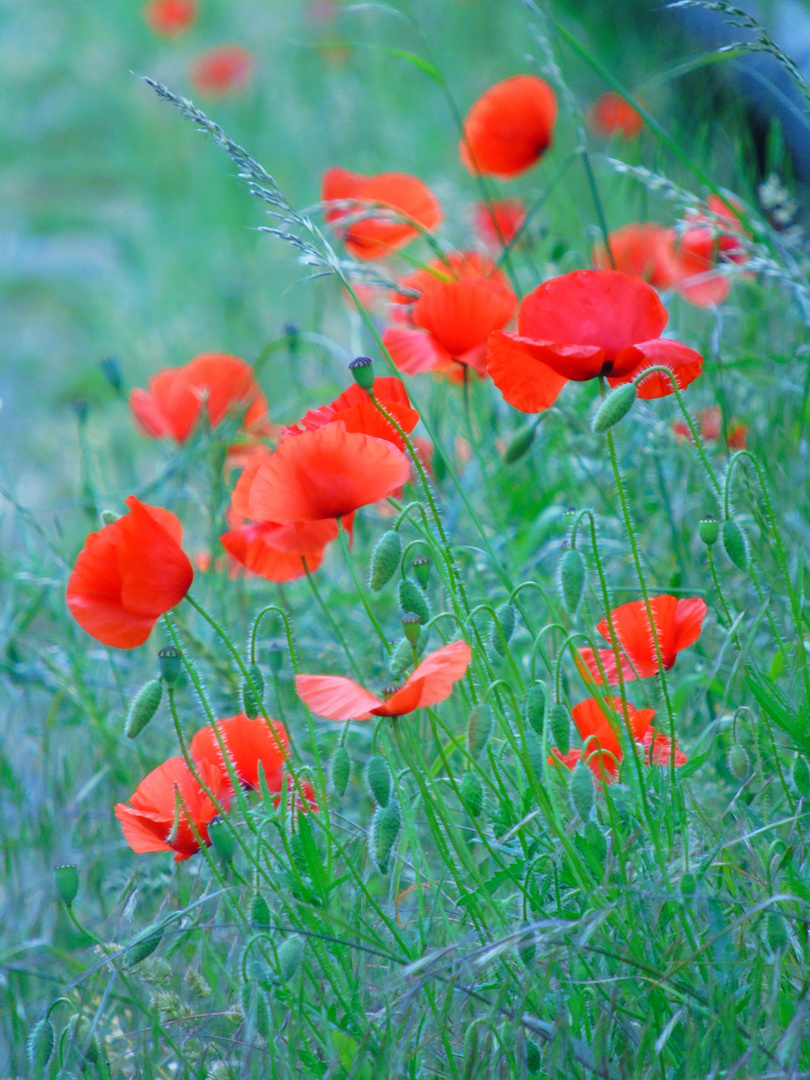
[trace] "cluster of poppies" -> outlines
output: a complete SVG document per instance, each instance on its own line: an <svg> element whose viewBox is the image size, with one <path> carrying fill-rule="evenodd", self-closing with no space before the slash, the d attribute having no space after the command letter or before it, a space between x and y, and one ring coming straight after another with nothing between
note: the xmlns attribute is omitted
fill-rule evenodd
<svg viewBox="0 0 810 1080"><path fill-rule="evenodd" d="M229 43L216 46L198 55L191 61L189 69L189 80L196 91L213 97L234 93L246 86L250 79L254 68L253 52L243 46ZM148 0L143 9L144 18L148 26L162 37L177 38L189 31L197 20L198 12L198 0Z"/></svg>

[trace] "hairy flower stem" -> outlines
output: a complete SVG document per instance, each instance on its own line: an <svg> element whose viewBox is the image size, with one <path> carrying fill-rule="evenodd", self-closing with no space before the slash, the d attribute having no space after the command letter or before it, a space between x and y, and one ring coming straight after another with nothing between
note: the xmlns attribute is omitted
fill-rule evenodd
<svg viewBox="0 0 810 1080"><path fill-rule="evenodd" d="M738 652L741 651L742 646L737 632L734 628L734 621L727 606L717 573L716 565L711 547L707 547L706 552L712 579L725 620L726 620L732 634L732 639Z"/></svg>
<svg viewBox="0 0 810 1080"><path fill-rule="evenodd" d="M350 573L358 595L373 626L385 648L389 654L393 649L368 602L365 591L357 576L348 546L348 537L341 519L337 519L339 540L345 561Z"/></svg>
<svg viewBox="0 0 810 1080"><path fill-rule="evenodd" d="M343 633L323 599L317 586L315 580L306 563L306 559L302 559L304 566L308 583L318 605L333 633L341 645L357 678L362 682L363 675Z"/></svg>

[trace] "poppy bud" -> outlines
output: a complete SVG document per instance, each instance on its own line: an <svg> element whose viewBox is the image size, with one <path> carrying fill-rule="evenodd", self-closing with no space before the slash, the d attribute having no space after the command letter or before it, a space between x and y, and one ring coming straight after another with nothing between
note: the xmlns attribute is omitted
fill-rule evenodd
<svg viewBox="0 0 810 1080"><path fill-rule="evenodd" d="M485 704L479 704L472 709L468 720L467 737L469 751L473 757L477 759L485 748L490 737L493 725L493 715L491 707Z"/></svg>
<svg viewBox="0 0 810 1080"><path fill-rule="evenodd" d="M413 560L411 564L416 579L421 588L425 590L428 584L430 573L431 560L426 555L417 555Z"/></svg>
<svg viewBox="0 0 810 1080"><path fill-rule="evenodd" d="M27 1038L27 1053L31 1069L34 1076L42 1075L51 1058L54 1049L55 1037L53 1025L48 1017L44 1017L31 1029Z"/></svg>
<svg viewBox="0 0 810 1080"><path fill-rule="evenodd" d="M149 927L134 939L125 952L123 962L125 967L133 967L151 955L157 948L163 936L165 925L161 923Z"/></svg>
<svg viewBox="0 0 810 1080"><path fill-rule="evenodd" d="M404 577L400 579L398 595L400 607L404 614L411 612L417 615L423 624L428 622L430 617L430 611L428 602L422 590L410 578Z"/></svg>
<svg viewBox="0 0 810 1080"><path fill-rule="evenodd" d="M628 383L612 391L604 398L596 411L591 423L591 428L594 434L604 434L624 417L632 407L637 397L636 386L632 383Z"/></svg>
<svg viewBox="0 0 810 1080"><path fill-rule="evenodd" d="M519 427L511 439L504 453L504 463L511 464L517 461L527 453L531 446L535 438L537 425L536 422L530 422Z"/></svg>
<svg viewBox="0 0 810 1080"><path fill-rule="evenodd" d="M281 669L283 661L283 648L276 642L272 642L268 649L268 662L272 673L277 675Z"/></svg>
<svg viewBox="0 0 810 1080"><path fill-rule="evenodd" d="M533 730L529 729L524 734L528 761L531 770L538 781L542 778L543 762L542 746L539 738Z"/></svg>
<svg viewBox="0 0 810 1080"><path fill-rule="evenodd" d="M120 515L109 509L101 510L99 517L103 525L109 525L120 519Z"/></svg>
<svg viewBox="0 0 810 1080"><path fill-rule="evenodd" d="M745 535L734 519L728 518L723 522L722 531L722 541L727 555L732 563L744 573L748 570L748 547Z"/></svg>
<svg viewBox="0 0 810 1080"><path fill-rule="evenodd" d="M585 562L580 550L576 548L571 548L564 552L558 566L558 585L561 598L564 606L569 615L574 615L582 598L585 580Z"/></svg>
<svg viewBox="0 0 810 1080"><path fill-rule="evenodd" d="M78 894L79 882L76 864L62 864L55 867L54 871L56 887L59 897L66 906L70 907Z"/></svg>
<svg viewBox="0 0 810 1080"><path fill-rule="evenodd" d="M719 534L719 523L716 517L712 514L708 514L698 523L698 531L700 539L705 545L710 547L717 541Z"/></svg>
<svg viewBox="0 0 810 1080"><path fill-rule="evenodd" d="M388 684L381 689L380 693L384 700L387 700L395 694L400 688L397 684L393 683L392 684Z"/></svg>
<svg viewBox="0 0 810 1080"><path fill-rule="evenodd" d="M594 792L592 774L590 768L578 762L571 775L569 785L569 791L573 807L583 822L587 822L590 817L594 801Z"/></svg>
<svg viewBox="0 0 810 1080"><path fill-rule="evenodd" d="M465 808L471 817L477 817L481 812L483 805L483 788L480 779L476 773L469 771L463 775L460 787L460 795Z"/></svg>
<svg viewBox="0 0 810 1080"><path fill-rule="evenodd" d="M122 394L123 388L123 382L120 367L117 358L113 357L103 359L99 363L99 367L113 390L118 394Z"/></svg>
<svg viewBox="0 0 810 1080"><path fill-rule="evenodd" d="M254 663L249 665L247 669L250 679L243 682L242 691L242 699L244 712L247 717L252 719L258 717L261 713L261 705L263 701L264 685L264 680L258 664Z"/></svg>
<svg viewBox="0 0 810 1080"><path fill-rule="evenodd" d="M370 357L362 356L356 358L349 364L349 368L353 375L357 384L367 392L372 391L374 383L374 375L373 362Z"/></svg>
<svg viewBox="0 0 810 1080"><path fill-rule="evenodd" d="M370 562L369 587L375 592L381 590L392 577L398 568L402 550L401 538L396 530L391 529L384 533L373 549Z"/></svg>
<svg viewBox="0 0 810 1080"><path fill-rule="evenodd" d="M283 941L277 952L279 965L282 977L285 982L290 980L294 976L302 961L304 950L304 940L302 936L297 934L292 934Z"/></svg>
<svg viewBox="0 0 810 1080"><path fill-rule="evenodd" d="M270 919L270 913L268 905L264 897L258 892L253 899L251 909L251 920L255 925L265 929L269 927Z"/></svg>
<svg viewBox="0 0 810 1080"><path fill-rule="evenodd" d="M411 611L402 618L403 631L406 639L412 647L416 645L419 640L421 633L421 618Z"/></svg>
<svg viewBox="0 0 810 1080"><path fill-rule="evenodd" d="M527 1070L530 1075L536 1074L540 1071L541 1065L541 1054L538 1045L532 1040L527 1040L525 1045L526 1053L526 1060Z"/></svg>
<svg viewBox="0 0 810 1080"><path fill-rule="evenodd" d="M583 835L586 842L600 864L604 864L607 854L607 841L605 835L595 821L587 821L583 831Z"/></svg>
<svg viewBox="0 0 810 1080"><path fill-rule="evenodd" d="M79 1050L83 1051L83 1063L94 1064L99 1061L100 1051L98 1043L94 1033L91 1037L92 1026L90 1020L86 1017L74 1015L69 1022L67 1030L69 1038Z"/></svg>
<svg viewBox="0 0 810 1080"><path fill-rule="evenodd" d="M792 777L793 783L797 791L802 798L807 799L810 795L810 770L804 757L797 757L794 762L792 768Z"/></svg>
<svg viewBox="0 0 810 1080"><path fill-rule="evenodd" d="M374 755L369 758L366 771L366 781L368 789L373 799L381 807L388 806L391 790L391 776L389 768L384 758L379 755Z"/></svg>
<svg viewBox="0 0 810 1080"><path fill-rule="evenodd" d="M780 912L776 911L769 911L766 922L766 934L769 947L775 953L781 952L787 946L788 940L788 936L784 919Z"/></svg>
<svg viewBox="0 0 810 1080"><path fill-rule="evenodd" d="M169 646L160 650L158 654L160 677L169 687L175 684L180 680L183 673L182 657L180 652L175 646Z"/></svg>
<svg viewBox="0 0 810 1080"><path fill-rule="evenodd" d="M744 748L739 744L735 744L730 747L727 757L727 763L729 770L737 780L743 780L748 776L750 767L748 755Z"/></svg>
<svg viewBox="0 0 810 1080"><path fill-rule="evenodd" d="M162 683L160 679L153 679L142 686L133 699L125 723L125 733L128 738L134 739L153 718L159 706L162 696Z"/></svg>
<svg viewBox="0 0 810 1080"><path fill-rule="evenodd" d="M516 610L511 603L506 602L500 605L495 612L495 618L490 626L490 642L494 650L503 657L506 652L504 641L509 642L514 632L516 621Z"/></svg>
<svg viewBox="0 0 810 1080"><path fill-rule="evenodd" d="M570 750L570 714L566 706L559 702L551 706L549 713L549 723L550 733L554 744L564 757Z"/></svg>
<svg viewBox="0 0 810 1080"><path fill-rule="evenodd" d="M331 763L331 777L332 785L336 793L341 797L345 794L351 771L351 760L348 752L344 745L339 745L334 752Z"/></svg>
<svg viewBox="0 0 810 1080"><path fill-rule="evenodd" d="M390 855L398 836L401 824L401 816L399 806L395 799L391 799L387 806L379 808L376 812L372 824L373 854L381 873L387 873Z"/></svg>
<svg viewBox="0 0 810 1080"><path fill-rule="evenodd" d="M208 832L212 845L222 861L227 864L232 864L235 847L235 842L232 831L221 816L217 816L208 824Z"/></svg>
<svg viewBox="0 0 810 1080"><path fill-rule="evenodd" d="M413 664L413 646L407 637L402 637L388 659L389 669L394 676L398 678ZM417 655L421 656L425 649L429 634L420 626L421 631L416 643Z"/></svg>
<svg viewBox="0 0 810 1080"><path fill-rule="evenodd" d="M544 687L542 683L536 683L529 687L524 700L524 716L531 727L538 735L542 735L544 721L546 696Z"/></svg>

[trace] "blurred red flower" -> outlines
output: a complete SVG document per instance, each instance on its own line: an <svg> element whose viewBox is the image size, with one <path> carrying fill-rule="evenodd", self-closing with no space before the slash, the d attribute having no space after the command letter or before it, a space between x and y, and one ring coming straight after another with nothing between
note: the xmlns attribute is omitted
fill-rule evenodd
<svg viewBox="0 0 810 1080"><path fill-rule="evenodd" d="M659 337L667 322L667 312L653 288L638 278L614 270L583 270L557 277L539 286L520 303L517 334L497 331L488 337L488 371L508 402L525 413L538 412L551 406L568 380L583 381L603 375L612 386L630 381L651 365L667 366L674 374L679 388L687 387L702 371L702 355L678 342ZM655 372L638 385L638 397L650 399L672 393L670 380Z"/></svg>
<svg viewBox="0 0 810 1080"><path fill-rule="evenodd" d="M403 685L384 702L351 680L343 677L296 675L296 690L303 701L319 716L335 721L365 720L375 716L399 717L422 707L432 707L449 697L455 684L466 673L471 657L470 647L462 640L444 646L430 654L419 664Z"/></svg>
<svg viewBox="0 0 810 1080"><path fill-rule="evenodd" d="M295 424L283 428L283 437L296 436L308 430L316 430L329 423L341 421L349 432L360 433L387 440L404 451L404 440L373 404L367 392L358 385L353 384L330 404L310 410ZM395 377L377 377L374 381L373 391L379 402L406 433L410 433L419 421L419 413L411 407L407 391L401 380Z"/></svg>
<svg viewBox="0 0 810 1080"><path fill-rule="evenodd" d="M339 167L332 167L323 174L321 186L321 200L326 203L349 201L358 204L351 207L325 207L325 220L338 226L337 230L350 254L359 259L383 259L418 236L419 226L428 231L435 229L443 219L440 204L426 184L417 177L404 173L385 173L368 176L351 172ZM380 208L393 211L410 221L398 220L379 215ZM344 225L339 224L343 219L356 217L361 214L363 218Z"/></svg>
<svg viewBox="0 0 810 1080"><path fill-rule="evenodd" d="M470 173L494 176L509 179L527 170L539 159L551 143L557 114L557 101L553 90L545 81L535 75L516 75L494 84L473 103L463 123L463 137L459 145L460 159Z"/></svg>
<svg viewBox="0 0 810 1080"><path fill-rule="evenodd" d="M194 830L207 847L210 843L207 826L219 811L197 782L182 757L173 757L162 763L142 780L127 804L118 803L113 810L121 825L125 839L135 853L174 850L176 862L186 860L200 849ZM196 765L199 776L217 800L227 808L231 795L225 788L220 770L216 764L201 762Z"/></svg>
<svg viewBox="0 0 810 1080"><path fill-rule="evenodd" d="M195 58L190 65L189 78L194 89L210 96L224 96L242 90L252 77L254 63L253 54L247 48L234 44L226 44L211 49Z"/></svg>
<svg viewBox="0 0 810 1080"><path fill-rule="evenodd" d="M150 0L143 8L144 19L153 31L164 36L179 36L188 30L196 20L197 12L197 0Z"/></svg>
<svg viewBox="0 0 810 1080"><path fill-rule="evenodd" d="M699 637L707 607L704 601L698 598L679 599L671 595L659 595L649 600L664 669L669 670L675 663L678 652L692 645ZM658 673L659 667L650 620L643 600L630 602L612 610L611 617L620 650L621 669L624 680L652 677ZM618 684L618 672L613 647L598 652L609 684ZM602 683L602 678L593 649L580 649L580 655L595 682ZM607 618L597 624L597 631L612 645L612 638Z"/></svg>
<svg viewBox="0 0 810 1080"><path fill-rule="evenodd" d="M517 197L499 200L492 200L492 203L480 202L474 206L474 227L478 236L491 250L498 251L510 244L522 227L526 218L525 202Z"/></svg>
<svg viewBox="0 0 810 1080"><path fill-rule="evenodd" d="M230 414L243 413L241 426L259 436L267 430L267 403L255 379L251 366L239 357L226 354L211 353L198 355L181 367L163 370L148 380L148 390L134 388L130 394L129 403L137 423L147 436L155 438L169 437L181 444L187 440L194 430L202 412L206 412L210 427L215 428Z"/></svg>
<svg viewBox="0 0 810 1080"><path fill-rule="evenodd" d="M701 437L705 441L715 441L721 437L722 413L718 404L702 410L699 414L699 424ZM726 441L729 449L733 451L747 448L748 426L733 420L726 427ZM688 425L684 421L673 423L672 428L677 438L692 441L692 436Z"/></svg>
<svg viewBox="0 0 810 1080"><path fill-rule="evenodd" d="M67 606L80 626L92 636L106 645L127 649L136 647L146 640L158 618L182 600L194 580L192 565L181 548L182 528L177 518L165 509L149 506L131 496L125 501L131 512L89 535L70 576L66 592Z"/></svg>
<svg viewBox="0 0 810 1080"><path fill-rule="evenodd" d="M626 140L632 140L640 134L644 126L643 119L637 110L618 93L611 91L606 91L591 105L586 114L586 119L591 130L597 134L607 137L617 135Z"/></svg>

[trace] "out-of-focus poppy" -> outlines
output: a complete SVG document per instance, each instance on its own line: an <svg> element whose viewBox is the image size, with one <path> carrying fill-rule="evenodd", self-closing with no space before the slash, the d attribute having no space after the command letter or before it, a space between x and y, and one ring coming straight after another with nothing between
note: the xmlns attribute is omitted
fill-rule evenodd
<svg viewBox="0 0 810 1080"><path fill-rule="evenodd" d="M226 44L214 48L198 56L192 61L189 71L189 79L195 90L212 97L228 95L242 90L248 83L253 73L254 59L250 50L242 46L234 44Z"/></svg>
<svg viewBox="0 0 810 1080"><path fill-rule="evenodd" d="M607 137L617 135L626 140L631 140L639 136L644 126L643 119L637 110L618 93L608 90L600 96L587 111L586 118L590 129L600 135Z"/></svg>
<svg viewBox="0 0 810 1080"><path fill-rule="evenodd" d="M226 354L199 354L184 366L161 371L149 380L148 389L134 388L130 394L129 403L137 423L147 436L155 438L169 437L181 444L190 437L203 411L207 413L209 426L214 429L230 414L243 413L241 426L255 434L263 434L267 427L267 403L255 379L252 367L239 357Z"/></svg>
<svg viewBox="0 0 810 1080"><path fill-rule="evenodd" d="M700 433L703 440L709 442L718 440L721 436L722 422L722 413L718 404L705 409L699 413L699 421ZM745 449L747 445L748 426L733 420L726 427L726 442L731 451ZM683 420L672 424L673 431L678 438L692 441L692 435L688 425Z"/></svg>
<svg viewBox="0 0 810 1080"><path fill-rule="evenodd" d="M316 430L331 422L342 422L348 432L360 433L390 441L402 451L405 444L397 432L373 404L367 392L355 383L331 403L308 411L296 424L282 429L285 437L299 435L308 430ZM419 413L411 407L406 388L400 379L393 377L379 377L374 380L373 392L380 403L406 433L410 433L419 421Z"/></svg>
<svg viewBox="0 0 810 1080"><path fill-rule="evenodd" d="M271 729L263 717L250 719L242 713L232 717L216 721L216 725L226 749L234 772L243 786L253 790L259 790L258 768L260 761L263 767L268 789L272 792L280 791L286 760L289 754L289 739L285 728L279 721L273 720ZM219 769L222 777L222 787L230 789L231 783L227 767L218 741L213 726L209 725L197 731L190 743L189 754L196 763L203 762Z"/></svg>
<svg viewBox="0 0 810 1080"><path fill-rule="evenodd" d="M107 645L127 649L134 648L145 641L159 617L183 599L194 580L192 565L181 548L182 528L177 518L165 509L149 506L130 496L126 501L130 513L88 536L68 581L66 596L67 606L80 626L92 636Z"/></svg>
<svg viewBox="0 0 810 1080"><path fill-rule="evenodd" d="M702 371L702 355L677 342L659 337L667 322L667 312L654 289L641 279L614 270L575 271L541 284L520 303L517 334L495 331L488 341L488 371L510 405L529 413L541 411L551 406L568 380L583 381L604 375L612 387L631 380L652 365L669 367L680 389L689 385ZM643 398L662 397L672 392L670 380L656 372L639 383L638 394Z"/></svg>
<svg viewBox="0 0 810 1080"><path fill-rule="evenodd" d="M248 514L253 520L286 523L345 517L360 507L382 500L407 481L411 469L407 456L388 440L347 431L343 421L333 421L320 428L283 440L269 459L260 465L250 486Z"/></svg>
<svg viewBox="0 0 810 1080"><path fill-rule="evenodd" d="M403 685L384 702L348 678L313 675L296 675L296 689L300 697L318 716L337 721L369 719L373 716L399 717L422 707L434 706L449 697L455 684L466 673L471 657L470 647L461 640L442 647L429 655L421 662Z"/></svg>
<svg viewBox="0 0 810 1080"><path fill-rule="evenodd" d="M489 249L497 251L510 244L522 227L526 218L525 202L517 197L498 200L492 200L491 204L486 202L476 203L474 210L474 226L476 233Z"/></svg>
<svg viewBox="0 0 810 1080"><path fill-rule="evenodd" d="M650 620L643 600L630 602L612 610L611 619L619 645L622 675L625 680L650 677L658 674L659 666ZM664 669L669 670L674 664L679 652L693 644L699 637L707 607L706 603L698 598L679 599L671 595L659 595L649 600ZM599 656L609 684L616 684L619 680L613 647L599 651ZM580 649L580 655L597 684L603 680L592 649ZM597 626L598 631L612 646L612 640L608 619L602 619Z"/></svg>
<svg viewBox="0 0 810 1080"><path fill-rule="evenodd" d="M495 84L483 93L471 106L463 123L463 137L459 143L460 159L470 173L509 179L527 170L537 161L551 144L557 113L557 101L553 90L545 81L535 75L516 75Z"/></svg>
<svg viewBox="0 0 810 1080"><path fill-rule="evenodd" d="M399 287L420 293L416 301L402 293L399 302L412 304L406 316L411 325L407 328L391 327L383 333L383 342L399 369L407 374L435 371L460 381L466 365L482 376L486 371L486 346L489 333L507 324L515 311L517 299L505 276L487 256L472 252L456 252L445 262L437 260L401 280Z"/></svg>
<svg viewBox="0 0 810 1080"><path fill-rule="evenodd" d="M121 824L125 838L134 852L174 851L177 862L187 859L200 849L194 830L207 847L210 843L207 827L218 811L211 799L203 792L182 757L173 757L164 762L145 777L129 800L129 805L120 803L115 806L115 814ZM200 762L195 765L204 784L226 810L232 796L223 783L221 771L215 763Z"/></svg>
<svg viewBox="0 0 810 1080"><path fill-rule="evenodd" d="M197 0L150 0L143 8L144 19L152 30L159 34L172 37L179 36L188 30L193 24L197 15Z"/></svg>
<svg viewBox="0 0 810 1080"><path fill-rule="evenodd" d="M417 177L404 173L385 173L368 176L351 172L339 167L332 167L324 173L321 186L321 200L326 203L349 201L357 205L350 207L325 207L325 217L328 222L335 224L350 254L359 259L382 259L417 237L421 228L430 232L439 225L443 217L440 204L426 184ZM381 216L380 209L390 211L410 220L396 220L391 215ZM342 218L358 218L362 214L362 218L341 226Z"/></svg>

